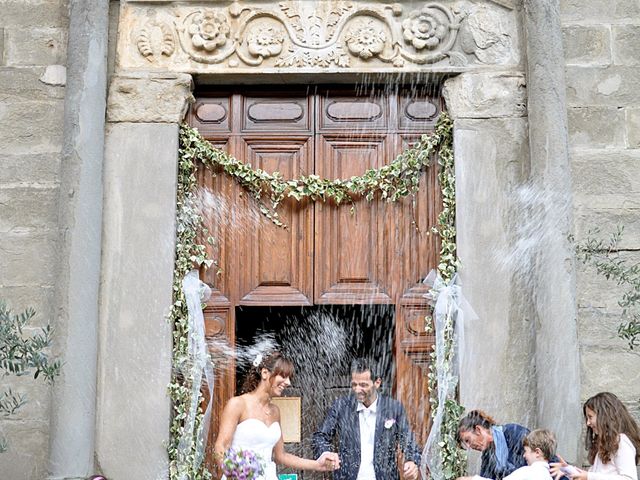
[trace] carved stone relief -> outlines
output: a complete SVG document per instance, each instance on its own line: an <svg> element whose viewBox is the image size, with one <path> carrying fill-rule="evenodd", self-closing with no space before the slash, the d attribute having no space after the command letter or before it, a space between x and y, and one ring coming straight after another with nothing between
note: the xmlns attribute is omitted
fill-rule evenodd
<svg viewBox="0 0 640 480"><path fill-rule="evenodd" d="M280 72L304 68L311 69L401 71L432 66L436 69L463 67L474 64L507 64L517 62L518 58L514 12L510 0L391 3L350 1L223 1L191 3L135 0L123 3L120 19L120 33L118 49L118 65L120 69L154 68L185 72L249 72L257 69Z"/></svg>

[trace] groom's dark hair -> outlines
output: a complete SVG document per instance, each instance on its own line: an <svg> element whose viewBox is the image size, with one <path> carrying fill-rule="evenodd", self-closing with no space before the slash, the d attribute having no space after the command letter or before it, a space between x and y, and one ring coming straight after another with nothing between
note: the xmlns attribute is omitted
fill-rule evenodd
<svg viewBox="0 0 640 480"><path fill-rule="evenodd" d="M355 358L351 363L350 374L359 373L370 372L371 380L375 382L379 378L381 378L378 372L373 363L366 359L362 358Z"/></svg>

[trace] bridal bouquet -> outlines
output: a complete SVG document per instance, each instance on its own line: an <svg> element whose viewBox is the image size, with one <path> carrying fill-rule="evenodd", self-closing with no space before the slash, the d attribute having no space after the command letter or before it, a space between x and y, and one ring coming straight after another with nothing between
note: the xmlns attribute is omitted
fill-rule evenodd
<svg viewBox="0 0 640 480"><path fill-rule="evenodd" d="M253 480L257 479L263 475L264 469L260 456L251 450L236 449L230 448L226 453L222 463L222 472L227 479L249 480Z"/></svg>

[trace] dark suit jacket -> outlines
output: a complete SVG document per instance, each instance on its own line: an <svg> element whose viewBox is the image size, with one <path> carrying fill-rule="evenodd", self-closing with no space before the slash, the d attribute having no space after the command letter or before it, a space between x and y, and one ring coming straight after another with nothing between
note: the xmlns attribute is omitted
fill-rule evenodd
<svg viewBox="0 0 640 480"><path fill-rule="evenodd" d="M420 465L421 452L408 423L405 411L401 403L387 396L378 394L374 448L374 466L377 480L398 480L399 476L396 456L398 446L405 455L405 461L412 461ZM338 451L342 467L334 472L334 480L355 480L360 466L361 454L359 417L355 395L338 398L330 408L327 415L318 431L313 434L313 445L317 456L326 451L336 451L333 447L333 439L337 435L339 446Z"/></svg>

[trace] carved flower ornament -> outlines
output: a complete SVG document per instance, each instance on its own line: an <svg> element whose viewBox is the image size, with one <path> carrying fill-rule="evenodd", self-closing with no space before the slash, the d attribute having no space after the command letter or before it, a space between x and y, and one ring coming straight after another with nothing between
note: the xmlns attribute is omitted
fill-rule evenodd
<svg viewBox="0 0 640 480"><path fill-rule="evenodd" d="M191 36L191 40L194 47L211 52L224 45L229 37L230 33L230 27L224 14L208 11L203 14L197 15L188 30Z"/></svg>
<svg viewBox="0 0 640 480"><path fill-rule="evenodd" d="M437 17L429 7L425 6L420 10L413 11L408 18L404 20L402 24L403 30L403 36L406 42L412 44L415 49L420 50L425 48L429 49L433 49L437 47L448 33L448 29L441 19Z"/></svg>
<svg viewBox="0 0 640 480"><path fill-rule="evenodd" d="M363 59L368 59L382 52L385 46L386 36L385 32L371 20L360 22L350 29L345 38L347 47L351 53Z"/></svg>
<svg viewBox="0 0 640 480"><path fill-rule="evenodd" d="M265 58L280 54L284 40L284 34L282 30L276 27L261 26L255 29L247 36L248 50L253 56L261 56Z"/></svg>

